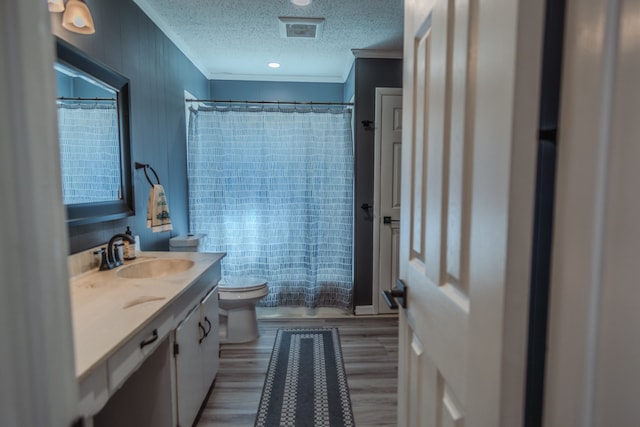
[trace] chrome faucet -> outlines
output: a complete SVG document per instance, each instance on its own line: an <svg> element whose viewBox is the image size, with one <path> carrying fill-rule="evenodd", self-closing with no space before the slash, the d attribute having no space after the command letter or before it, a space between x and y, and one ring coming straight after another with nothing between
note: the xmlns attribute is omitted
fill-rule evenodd
<svg viewBox="0 0 640 427"><path fill-rule="evenodd" d="M115 249L115 244L119 239L126 240L130 243L135 244L135 240L132 236L122 233L118 233L113 236L109 241L106 250L106 252L104 247L93 253L101 255L101 260L100 271L109 270L121 265L123 263L118 253Z"/></svg>

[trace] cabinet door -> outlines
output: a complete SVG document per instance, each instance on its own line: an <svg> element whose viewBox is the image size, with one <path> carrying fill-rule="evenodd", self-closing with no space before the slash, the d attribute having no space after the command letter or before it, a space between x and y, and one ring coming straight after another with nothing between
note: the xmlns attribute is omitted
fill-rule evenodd
<svg viewBox="0 0 640 427"><path fill-rule="evenodd" d="M201 353L200 342L204 335L204 331L200 324L200 311L197 305L192 312L184 319L175 331L175 342L178 346L178 352L175 356L176 364L176 377L178 418L180 426L192 426L202 402L204 391L204 384L202 376Z"/></svg>
<svg viewBox="0 0 640 427"><path fill-rule="evenodd" d="M219 362L219 337L218 332L219 328L218 317L218 289L216 287L204 298L200 306L202 322L207 330L208 334L202 343L203 369L204 388L206 392L211 385L217 373Z"/></svg>

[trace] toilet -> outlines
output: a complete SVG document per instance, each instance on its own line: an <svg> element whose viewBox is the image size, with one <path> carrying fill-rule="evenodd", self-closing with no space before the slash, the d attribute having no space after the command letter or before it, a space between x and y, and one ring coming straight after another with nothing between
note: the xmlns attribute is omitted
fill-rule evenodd
<svg viewBox="0 0 640 427"><path fill-rule="evenodd" d="M170 247L170 251L187 252L200 252L203 250L204 242L206 234L188 234L186 235L181 235L170 238L169 243Z"/></svg>
<svg viewBox="0 0 640 427"><path fill-rule="evenodd" d="M255 307L258 301L266 296L269 292L266 280L262 278L250 276L228 276L221 279L218 284L219 298L219 334L221 343L242 343L252 341L259 337ZM170 239L170 251L193 252L199 252L203 250L205 234L189 234L174 237Z"/></svg>
<svg viewBox="0 0 640 427"><path fill-rule="evenodd" d="M218 282L219 298L219 335L221 343L242 343L252 341L259 337L255 305L269 293L266 279L252 276L225 276Z"/></svg>

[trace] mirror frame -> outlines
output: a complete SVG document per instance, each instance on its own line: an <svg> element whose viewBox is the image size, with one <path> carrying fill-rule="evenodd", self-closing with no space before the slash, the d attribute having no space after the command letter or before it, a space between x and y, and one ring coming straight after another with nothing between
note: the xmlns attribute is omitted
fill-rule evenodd
<svg viewBox="0 0 640 427"><path fill-rule="evenodd" d="M112 69L89 57L84 53L67 42L57 37L56 38L57 61L63 64L80 70L111 87L116 91L117 95L120 148L120 161L122 198L116 201L100 202L65 205L67 213L67 226L74 226L118 219L134 215L135 211L133 200L133 195L129 111L130 111L129 80Z"/></svg>

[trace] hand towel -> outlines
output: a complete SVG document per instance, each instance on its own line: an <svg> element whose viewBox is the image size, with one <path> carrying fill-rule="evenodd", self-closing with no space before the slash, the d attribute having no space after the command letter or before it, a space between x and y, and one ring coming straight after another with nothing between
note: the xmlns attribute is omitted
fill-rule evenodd
<svg viewBox="0 0 640 427"><path fill-rule="evenodd" d="M172 226L165 193L163 186L158 183L151 188L148 204L147 223L147 228L151 228L152 232L168 231L172 230Z"/></svg>

